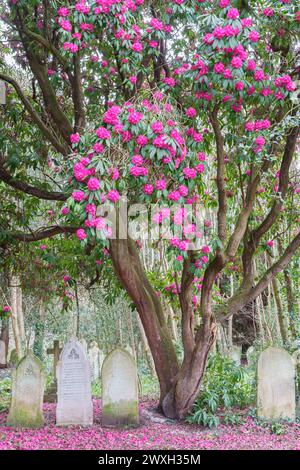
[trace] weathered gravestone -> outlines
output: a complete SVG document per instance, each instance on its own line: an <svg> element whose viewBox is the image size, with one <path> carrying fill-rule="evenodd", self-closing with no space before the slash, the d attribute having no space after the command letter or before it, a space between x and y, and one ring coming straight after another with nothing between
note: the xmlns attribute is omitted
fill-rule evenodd
<svg viewBox="0 0 300 470"><path fill-rule="evenodd" d="M93 408L91 392L91 376L90 367L83 346L76 338L72 338L63 348L57 368L58 400L56 414L56 421L58 426L78 425L87 426L93 424Z"/></svg>
<svg viewBox="0 0 300 470"><path fill-rule="evenodd" d="M53 344L53 348L51 348L47 349L47 354L49 355L53 355L53 381L50 385L46 392L44 397L44 401L50 403L55 403L57 400L57 383L56 372L57 366L59 359L60 354L62 350L59 345L59 341L58 340L54 340Z"/></svg>
<svg viewBox="0 0 300 470"><path fill-rule="evenodd" d="M6 346L4 341L0 340L0 368L6 366Z"/></svg>
<svg viewBox="0 0 300 470"><path fill-rule="evenodd" d="M229 355L232 360L238 365L242 364L241 363L242 347L243 346L236 345L232 345L229 351Z"/></svg>
<svg viewBox="0 0 300 470"><path fill-rule="evenodd" d="M93 342L90 349L89 348L88 356L90 363L91 366L92 380L98 380L100 377L100 351L98 347L96 342Z"/></svg>
<svg viewBox="0 0 300 470"><path fill-rule="evenodd" d="M18 363L19 360L18 357L16 349L12 349L10 353L9 362L9 364L16 367Z"/></svg>
<svg viewBox="0 0 300 470"><path fill-rule="evenodd" d="M300 349L298 349L292 353L292 359L296 369L298 377L299 375L300 377ZM296 417L300 417L300 388L299 383L300 382L296 381Z"/></svg>
<svg viewBox="0 0 300 470"><path fill-rule="evenodd" d="M110 353L103 362L101 374L102 382L102 424L105 426L136 426L139 422L138 397L138 382L136 365L132 356L126 351L118 348Z"/></svg>
<svg viewBox="0 0 300 470"><path fill-rule="evenodd" d="M0 105L6 104L6 89L5 84L1 79L0 81Z"/></svg>
<svg viewBox="0 0 300 470"><path fill-rule="evenodd" d="M258 414L259 417L272 420L285 419L295 419L295 368L291 357L288 352L280 348L270 347L263 351L260 355L258 362L258 394L257 398Z"/></svg>
<svg viewBox="0 0 300 470"><path fill-rule="evenodd" d="M84 349L86 356L88 353L87 341L83 338L79 340L81 341L80 342Z"/></svg>
<svg viewBox="0 0 300 470"><path fill-rule="evenodd" d="M248 366L252 362L255 355L255 350L254 346L250 346L247 350L246 354L247 358L247 360Z"/></svg>
<svg viewBox="0 0 300 470"><path fill-rule="evenodd" d="M42 363L38 358L34 356L32 351L29 351L27 355L21 359L16 369L13 370L12 375L12 396L10 408L7 420L7 424L12 426L35 427L41 427L44 422L43 412L42 408L43 404L43 398L45 382L45 377Z"/></svg>
<svg viewBox="0 0 300 470"><path fill-rule="evenodd" d="M99 353L99 363L100 375L101 377L101 372L103 363L105 359L105 355L103 351L100 348Z"/></svg>

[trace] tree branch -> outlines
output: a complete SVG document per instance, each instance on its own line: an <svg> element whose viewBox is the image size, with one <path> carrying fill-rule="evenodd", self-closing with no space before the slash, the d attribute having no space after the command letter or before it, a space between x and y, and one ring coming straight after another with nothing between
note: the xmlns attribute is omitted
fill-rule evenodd
<svg viewBox="0 0 300 470"><path fill-rule="evenodd" d="M0 78L6 82L11 84L14 88L21 101L35 123L43 133L48 140L49 140L56 150L66 156L68 153L67 149L58 141L56 137L44 123L37 112L35 110L28 99L23 92L19 84L13 78L6 75L0 72Z"/></svg>
<svg viewBox="0 0 300 470"><path fill-rule="evenodd" d="M52 192L37 188L30 185L26 183L11 176L3 166L3 160L0 155L0 180L1 180L10 186L25 193L36 197L40 199L47 200L65 201L69 198L68 194L60 192Z"/></svg>
<svg viewBox="0 0 300 470"><path fill-rule="evenodd" d="M56 227L51 227L47 229L41 229L37 231L30 233L9 233L8 235L13 238L22 242L28 243L42 240L47 238L51 238L56 235L61 234L65 234L69 233L70 234L75 233L78 227L59 226L54 226Z"/></svg>
<svg viewBox="0 0 300 470"><path fill-rule="evenodd" d="M193 308L192 303L192 287L194 276L191 272L191 258L193 254L189 253L189 258L185 260L182 273L181 284L181 289L179 294L179 298L181 310L182 318L181 325L182 323L182 339L184 350L184 356L189 360L193 351L195 345L194 330Z"/></svg>
<svg viewBox="0 0 300 470"><path fill-rule="evenodd" d="M243 288L239 289L237 293L229 300L225 307L223 305L221 311L217 315L217 319L222 322L240 311L243 307L257 298L266 288L272 281L278 273L285 269L300 246L300 231L288 246L283 254L276 263L273 264L265 273L259 282L253 287L247 290Z"/></svg>
<svg viewBox="0 0 300 470"><path fill-rule="evenodd" d="M286 195L288 187L289 179L289 171L293 157L296 147L297 140L299 133L299 127L294 127L291 131L287 138L284 152L280 168L279 185L278 191L280 195L281 193L281 198L276 199L270 211L267 216L257 229L251 232L250 238L255 248L261 238L270 228L274 223L280 213L281 209L283 205L283 201Z"/></svg>
<svg viewBox="0 0 300 470"><path fill-rule="evenodd" d="M225 173L224 150L224 141L223 137L217 116L218 114L218 109L217 104L214 109L210 115L210 121L212 125L214 132L216 141L217 157L217 177L218 199L218 206L219 204L218 213L218 236L223 245L224 245L226 238L226 229L227 225L226 220L227 204L226 200L225 179Z"/></svg>

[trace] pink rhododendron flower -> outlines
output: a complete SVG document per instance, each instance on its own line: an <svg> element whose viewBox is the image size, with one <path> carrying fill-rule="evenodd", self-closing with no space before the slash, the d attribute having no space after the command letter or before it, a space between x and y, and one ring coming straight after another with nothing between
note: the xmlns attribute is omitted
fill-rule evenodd
<svg viewBox="0 0 300 470"><path fill-rule="evenodd" d="M110 201L114 203L118 201L120 199L120 195L118 191L114 189L115 190L110 190L107 195L107 197Z"/></svg>
<svg viewBox="0 0 300 470"><path fill-rule="evenodd" d="M63 207L61 210L61 214L63 215L67 215L70 211L68 207Z"/></svg>
<svg viewBox="0 0 300 470"><path fill-rule="evenodd" d="M80 140L80 135L77 133L73 134L71 134L70 137L70 142L73 143L78 143Z"/></svg>
<svg viewBox="0 0 300 470"><path fill-rule="evenodd" d="M239 18L239 13L238 9L234 8L231 9L230 8L227 14L227 18L229 19L233 19L234 20L238 18Z"/></svg>
<svg viewBox="0 0 300 470"><path fill-rule="evenodd" d="M163 133L164 129L164 127L163 123L159 122L160 121L155 121L155 122L151 124L151 128L155 133L159 134Z"/></svg>
<svg viewBox="0 0 300 470"><path fill-rule="evenodd" d="M86 233L84 229L78 229L76 233L78 239L82 241L82 240L86 239L87 236Z"/></svg>
<svg viewBox="0 0 300 470"><path fill-rule="evenodd" d="M186 111L186 115L190 118L195 118L197 116L197 112L195 108L191 107L189 107Z"/></svg>
<svg viewBox="0 0 300 470"><path fill-rule="evenodd" d="M107 129L103 127L99 127L96 131L96 134L98 138L103 140L112 138L110 133Z"/></svg>
<svg viewBox="0 0 300 470"><path fill-rule="evenodd" d="M84 192L80 190L75 190L77 191L73 191L72 196L72 197L74 200L74 201L78 202L82 201L85 197L85 193Z"/></svg>
<svg viewBox="0 0 300 470"><path fill-rule="evenodd" d="M96 191L100 189L100 182L97 178L93 177L89 179L87 186L90 192L91 191Z"/></svg>
<svg viewBox="0 0 300 470"><path fill-rule="evenodd" d="M143 186L143 190L144 194L149 195L151 195L153 193L154 189L153 185L151 184L147 184Z"/></svg>

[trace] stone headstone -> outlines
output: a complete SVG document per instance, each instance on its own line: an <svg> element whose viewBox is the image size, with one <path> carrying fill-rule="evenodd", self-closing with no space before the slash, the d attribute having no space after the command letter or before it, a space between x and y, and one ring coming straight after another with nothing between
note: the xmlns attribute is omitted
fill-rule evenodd
<svg viewBox="0 0 300 470"><path fill-rule="evenodd" d="M51 403L55 403L57 400L57 387L56 372L57 366L59 359L60 354L62 350L59 345L59 341L55 340L53 343L53 348L51 348L47 349L47 354L49 355L53 355L53 380L49 387L48 387L44 396L44 402Z"/></svg>
<svg viewBox="0 0 300 470"><path fill-rule="evenodd" d="M91 367L91 374L92 380L98 380L100 377L100 351L96 343L94 342L89 350L88 355Z"/></svg>
<svg viewBox="0 0 300 470"><path fill-rule="evenodd" d="M139 422L138 397L138 382L136 365L133 357L127 351L118 348L111 352L106 358L103 363L101 374L102 382L102 424L105 426L136 426Z"/></svg>
<svg viewBox="0 0 300 470"><path fill-rule="evenodd" d="M83 346L76 338L72 338L63 348L57 368L58 400L56 414L56 421L58 426L79 425L85 426L92 425L93 421L93 408L91 392L91 374L89 362L87 359Z"/></svg>
<svg viewBox="0 0 300 470"><path fill-rule="evenodd" d="M249 365L252 361L252 359L255 353L255 348L252 346L250 346L247 350L246 354L247 358L247 362Z"/></svg>
<svg viewBox="0 0 300 470"><path fill-rule="evenodd" d="M295 368L291 357L288 352L280 348L270 347L263 351L260 355L258 362L258 394L257 398L258 414L259 417L272 420L285 419L295 419Z"/></svg>
<svg viewBox="0 0 300 470"><path fill-rule="evenodd" d="M296 369L298 377L300 373L300 349L296 349L292 354L292 359ZM296 379L296 417L300 418L300 388L299 383Z"/></svg>
<svg viewBox="0 0 300 470"><path fill-rule="evenodd" d="M6 104L6 88L5 84L1 79L0 81L0 105Z"/></svg>
<svg viewBox="0 0 300 470"><path fill-rule="evenodd" d="M12 349L10 353L9 362L12 366L17 366L18 362L18 357L16 349Z"/></svg>
<svg viewBox="0 0 300 470"><path fill-rule="evenodd" d="M86 356L88 353L88 349L86 340L83 338L80 340L80 342L82 345L84 349Z"/></svg>
<svg viewBox="0 0 300 470"><path fill-rule="evenodd" d="M297 350L293 352L291 358L292 356L293 363L294 361L295 366L300 365L300 349Z"/></svg>
<svg viewBox="0 0 300 470"><path fill-rule="evenodd" d="M5 342L1 340L0 341L0 366L5 366L6 364L6 349Z"/></svg>
<svg viewBox="0 0 300 470"><path fill-rule="evenodd" d="M60 353L62 352L62 348L60 348L58 340L54 340L53 344L53 348L48 348L47 351L47 355L53 355L53 373L54 381L56 378L56 370L59 359Z"/></svg>
<svg viewBox="0 0 300 470"><path fill-rule="evenodd" d="M44 424L43 410L42 410L45 381L45 377L42 363L38 358L34 356L32 351L29 351L27 355L21 359L16 369L13 370L12 375L12 396L10 408L7 420L7 424L12 426L33 427L40 427Z"/></svg>
<svg viewBox="0 0 300 470"><path fill-rule="evenodd" d="M133 351L133 347L132 349L131 345L127 344L125 347L125 349L128 353L134 357Z"/></svg>
<svg viewBox="0 0 300 470"><path fill-rule="evenodd" d="M229 355L232 360L238 365L242 364L241 363L242 347L243 346L234 345L230 348L229 353Z"/></svg>
<svg viewBox="0 0 300 470"><path fill-rule="evenodd" d="M105 355L103 351L100 348L99 353L99 364L100 376L101 374L102 366L105 359Z"/></svg>

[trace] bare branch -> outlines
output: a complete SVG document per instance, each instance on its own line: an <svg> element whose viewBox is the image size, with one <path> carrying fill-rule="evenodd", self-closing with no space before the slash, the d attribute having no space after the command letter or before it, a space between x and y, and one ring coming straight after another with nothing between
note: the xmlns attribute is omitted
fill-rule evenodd
<svg viewBox="0 0 300 470"><path fill-rule="evenodd" d="M271 266L265 273L257 284L252 288L247 289L241 288L228 302L217 315L218 321L223 321L238 312L246 305L256 299L266 288L270 284L277 274L285 269L300 246L300 231L288 246L278 261Z"/></svg>
<svg viewBox="0 0 300 470"><path fill-rule="evenodd" d="M7 75L0 73L0 78L6 82L11 84L15 88L16 92L23 104L35 123L55 148L56 150L64 155L68 154L67 148L63 146L52 132L44 123L39 115L35 110L28 99L25 95L17 81Z"/></svg>
<svg viewBox="0 0 300 470"><path fill-rule="evenodd" d="M49 238L51 238L59 234L70 234L75 233L78 227L59 226L55 226L45 229L41 229L37 231L30 233L8 233L9 236L13 238L22 242L28 243L38 241Z"/></svg>
<svg viewBox="0 0 300 470"><path fill-rule="evenodd" d="M25 193L36 197L45 200L49 200L64 201L68 199L68 194L60 192L52 192L37 188L11 176L3 166L3 160L0 155L0 180L1 180L10 186Z"/></svg>

